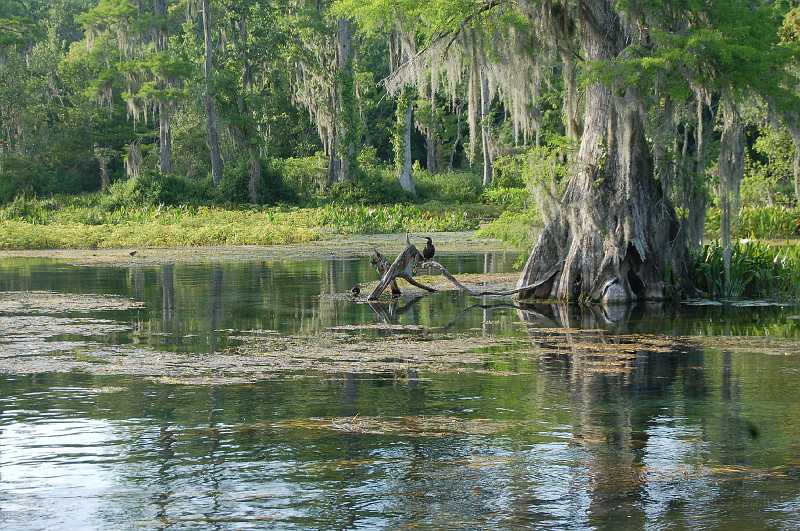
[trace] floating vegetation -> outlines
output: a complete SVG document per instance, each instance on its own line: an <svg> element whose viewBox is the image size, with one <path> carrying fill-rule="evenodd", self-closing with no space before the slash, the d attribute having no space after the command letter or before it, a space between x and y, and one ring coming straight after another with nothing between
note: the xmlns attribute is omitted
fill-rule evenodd
<svg viewBox="0 0 800 531"><path fill-rule="evenodd" d="M444 416L367 417L355 416L353 417L319 418L298 419L278 422L272 426L281 429L315 430L377 435L392 435L404 437L442 437L462 435L492 435L525 425L524 421L503 421L494 419L478 418L472 419Z"/></svg>
<svg viewBox="0 0 800 531"><path fill-rule="evenodd" d="M144 307L143 303L126 298L108 295L84 294L70 294L41 291L32 291L30 292L0 292L0 314L31 315L59 313L85 313L107 311L129 310Z"/></svg>

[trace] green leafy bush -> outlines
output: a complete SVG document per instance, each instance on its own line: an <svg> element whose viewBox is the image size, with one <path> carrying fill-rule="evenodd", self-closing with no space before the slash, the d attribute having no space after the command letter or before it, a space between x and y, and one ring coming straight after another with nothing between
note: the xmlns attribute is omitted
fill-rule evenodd
<svg viewBox="0 0 800 531"><path fill-rule="evenodd" d="M419 200L433 200L452 203L469 203L478 201L482 191L481 177L475 173L458 171L443 172L431 174L425 170L417 169L413 175L416 185Z"/></svg>
<svg viewBox="0 0 800 531"><path fill-rule="evenodd" d="M493 162L494 174L492 185L493 187L508 188L525 188L527 181L526 170L528 163L528 153L520 153L522 154L505 155L497 157Z"/></svg>
<svg viewBox="0 0 800 531"><path fill-rule="evenodd" d="M481 196L481 200L486 203L501 206L511 210L519 211L523 209L529 201L530 195L527 189L523 188L492 187L484 190Z"/></svg>
<svg viewBox="0 0 800 531"><path fill-rule="evenodd" d="M478 230L477 235L481 237L499 239L519 249L528 249L533 245L535 236L541 227L541 220L538 214L535 210L527 209L522 211L514 211L508 210L504 212L495 220Z"/></svg>
<svg viewBox="0 0 800 531"><path fill-rule="evenodd" d="M729 291L725 291L724 256L724 249L718 241L714 241L692 255L691 269L695 286L709 296L717 298L725 297L740 298L796 298L800 293L800 246L777 246L754 241L744 241L735 243L732 248Z"/></svg>

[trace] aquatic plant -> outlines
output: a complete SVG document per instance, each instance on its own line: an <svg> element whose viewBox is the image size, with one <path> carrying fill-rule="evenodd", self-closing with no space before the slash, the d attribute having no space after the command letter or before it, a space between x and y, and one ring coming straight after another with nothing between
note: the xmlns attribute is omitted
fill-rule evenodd
<svg viewBox="0 0 800 531"><path fill-rule="evenodd" d="M800 294L800 246L784 246L770 245L762 242L745 240L735 243L732 247L730 283L726 290L724 278L723 246L715 240L693 254L691 263L693 278L696 287L712 298L797 298Z"/></svg>

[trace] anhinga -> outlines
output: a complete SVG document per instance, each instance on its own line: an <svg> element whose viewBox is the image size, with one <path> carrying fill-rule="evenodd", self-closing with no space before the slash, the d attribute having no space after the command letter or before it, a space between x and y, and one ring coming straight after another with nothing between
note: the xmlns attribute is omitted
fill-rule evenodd
<svg viewBox="0 0 800 531"><path fill-rule="evenodd" d="M430 260L434 257L435 253L435 248L430 237L423 237L428 241L422 251L422 255L425 260Z"/></svg>

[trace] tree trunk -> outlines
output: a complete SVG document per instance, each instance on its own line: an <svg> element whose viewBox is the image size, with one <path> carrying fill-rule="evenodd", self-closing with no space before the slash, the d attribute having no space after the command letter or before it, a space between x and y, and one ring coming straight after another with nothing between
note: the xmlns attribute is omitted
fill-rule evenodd
<svg viewBox="0 0 800 531"><path fill-rule="evenodd" d="M333 183L350 180L355 166L356 150L358 141L357 112L355 101L355 84L353 69L352 21L340 18L337 22L336 41L336 65L334 107L334 119L335 139L331 148L332 152L331 163L329 167L329 180Z"/></svg>
<svg viewBox="0 0 800 531"><path fill-rule="evenodd" d="M800 207L800 126L795 122L787 124L793 141L795 151L793 159L793 172L795 196L795 204Z"/></svg>
<svg viewBox="0 0 800 531"><path fill-rule="evenodd" d="M457 120L456 129L456 136L453 142L450 154L448 165L448 171L452 171L454 166L457 149L462 139L462 121L461 117L462 113L462 104L460 100L456 107L455 111Z"/></svg>
<svg viewBox="0 0 800 531"><path fill-rule="evenodd" d="M483 68L481 68L480 75L480 123L482 142L483 168L483 178L482 183L484 188L491 186L493 176L493 165L490 140L490 105L488 79Z"/></svg>
<svg viewBox="0 0 800 531"><path fill-rule="evenodd" d="M106 192L110 184L110 178L108 170L108 164L111 158L113 151L109 148L102 148L95 145L94 150L95 158L98 164L100 175L100 188L102 192Z"/></svg>
<svg viewBox="0 0 800 531"><path fill-rule="evenodd" d="M564 115L565 129L567 137L577 141L581 135L581 129L578 106L577 73L577 66L574 60L568 52L561 52L562 64L562 77L564 85L563 109Z"/></svg>
<svg viewBox="0 0 800 531"><path fill-rule="evenodd" d="M161 173L170 173L172 170L172 140L170 126L170 112L168 104L162 102L158 102L159 126L159 169Z"/></svg>
<svg viewBox="0 0 800 531"><path fill-rule="evenodd" d="M712 108L705 104L703 92L697 90L695 96L696 114L695 141L695 156L694 165L691 169L687 161L683 177L683 205L687 213L687 217L684 225L689 247L693 249L702 245L705 235L705 225L707 205L707 195L705 187L705 175L708 151L707 146L711 139L715 114Z"/></svg>
<svg viewBox="0 0 800 531"><path fill-rule="evenodd" d="M399 181L402 189L416 196L415 182L413 181L412 172L411 136L413 124L413 105L410 90L406 88L403 100L405 104L405 109L403 113L402 152L402 164L399 175Z"/></svg>
<svg viewBox="0 0 800 531"><path fill-rule="evenodd" d="M248 36L246 20L243 15L238 22L239 30L239 46L241 51L242 69L242 84L237 103L241 122L240 131L240 142L246 146L249 160L248 196L251 204L258 204L259 198L262 173L261 162L261 156L258 145L258 131L254 125L251 113L245 97L245 92L251 89L253 81L252 69L248 52Z"/></svg>
<svg viewBox="0 0 800 531"><path fill-rule="evenodd" d="M654 177L638 99L633 90L619 91L596 81L587 88L583 133L574 171L554 219L548 221L533 250L518 283L519 287L534 286L520 293L520 299L545 298L607 302L621 302L639 299L659 299L665 296L667 271L686 281L686 252L674 210ZM582 45L586 60L611 60L624 48L624 32L611 0L581 1L580 17Z"/></svg>
<svg viewBox="0 0 800 531"><path fill-rule="evenodd" d="M430 110L429 122L426 131L426 167L429 173L435 173L437 170L437 148L435 120L436 103L435 102L435 92L433 91L433 87L430 87L430 98L429 96Z"/></svg>
<svg viewBox="0 0 800 531"><path fill-rule="evenodd" d="M732 249L731 234L732 219L736 216L739 204L739 187L743 176L744 138L743 126L737 110L732 102L726 100L723 104L723 129L720 144L719 169L721 221L720 228L723 249L724 271L724 296L738 295L731 292L731 278L730 274Z"/></svg>
<svg viewBox="0 0 800 531"><path fill-rule="evenodd" d="M170 173L172 170L172 141L170 123L171 113L170 104L159 99L158 106L159 132L159 169L161 173ZM163 52L167 46L167 38L166 31L160 26L156 35L156 52ZM154 12L156 17L163 18L167 16L167 0L155 0L154 5ZM166 88L167 82L159 79L158 83L160 90Z"/></svg>
<svg viewBox="0 0 800 531"><path fill-rule="evenodd" d="M209 0L202 0L202 17L205 49L204 66L205 89L204 102L207 115L207 125L208 141L210 152L212 175L212 181L215 186L219 185L222 175L222 161L220 151L217 121L213 96L212 76L213 70L213 46L211 30L211 16Z"/></svg>

